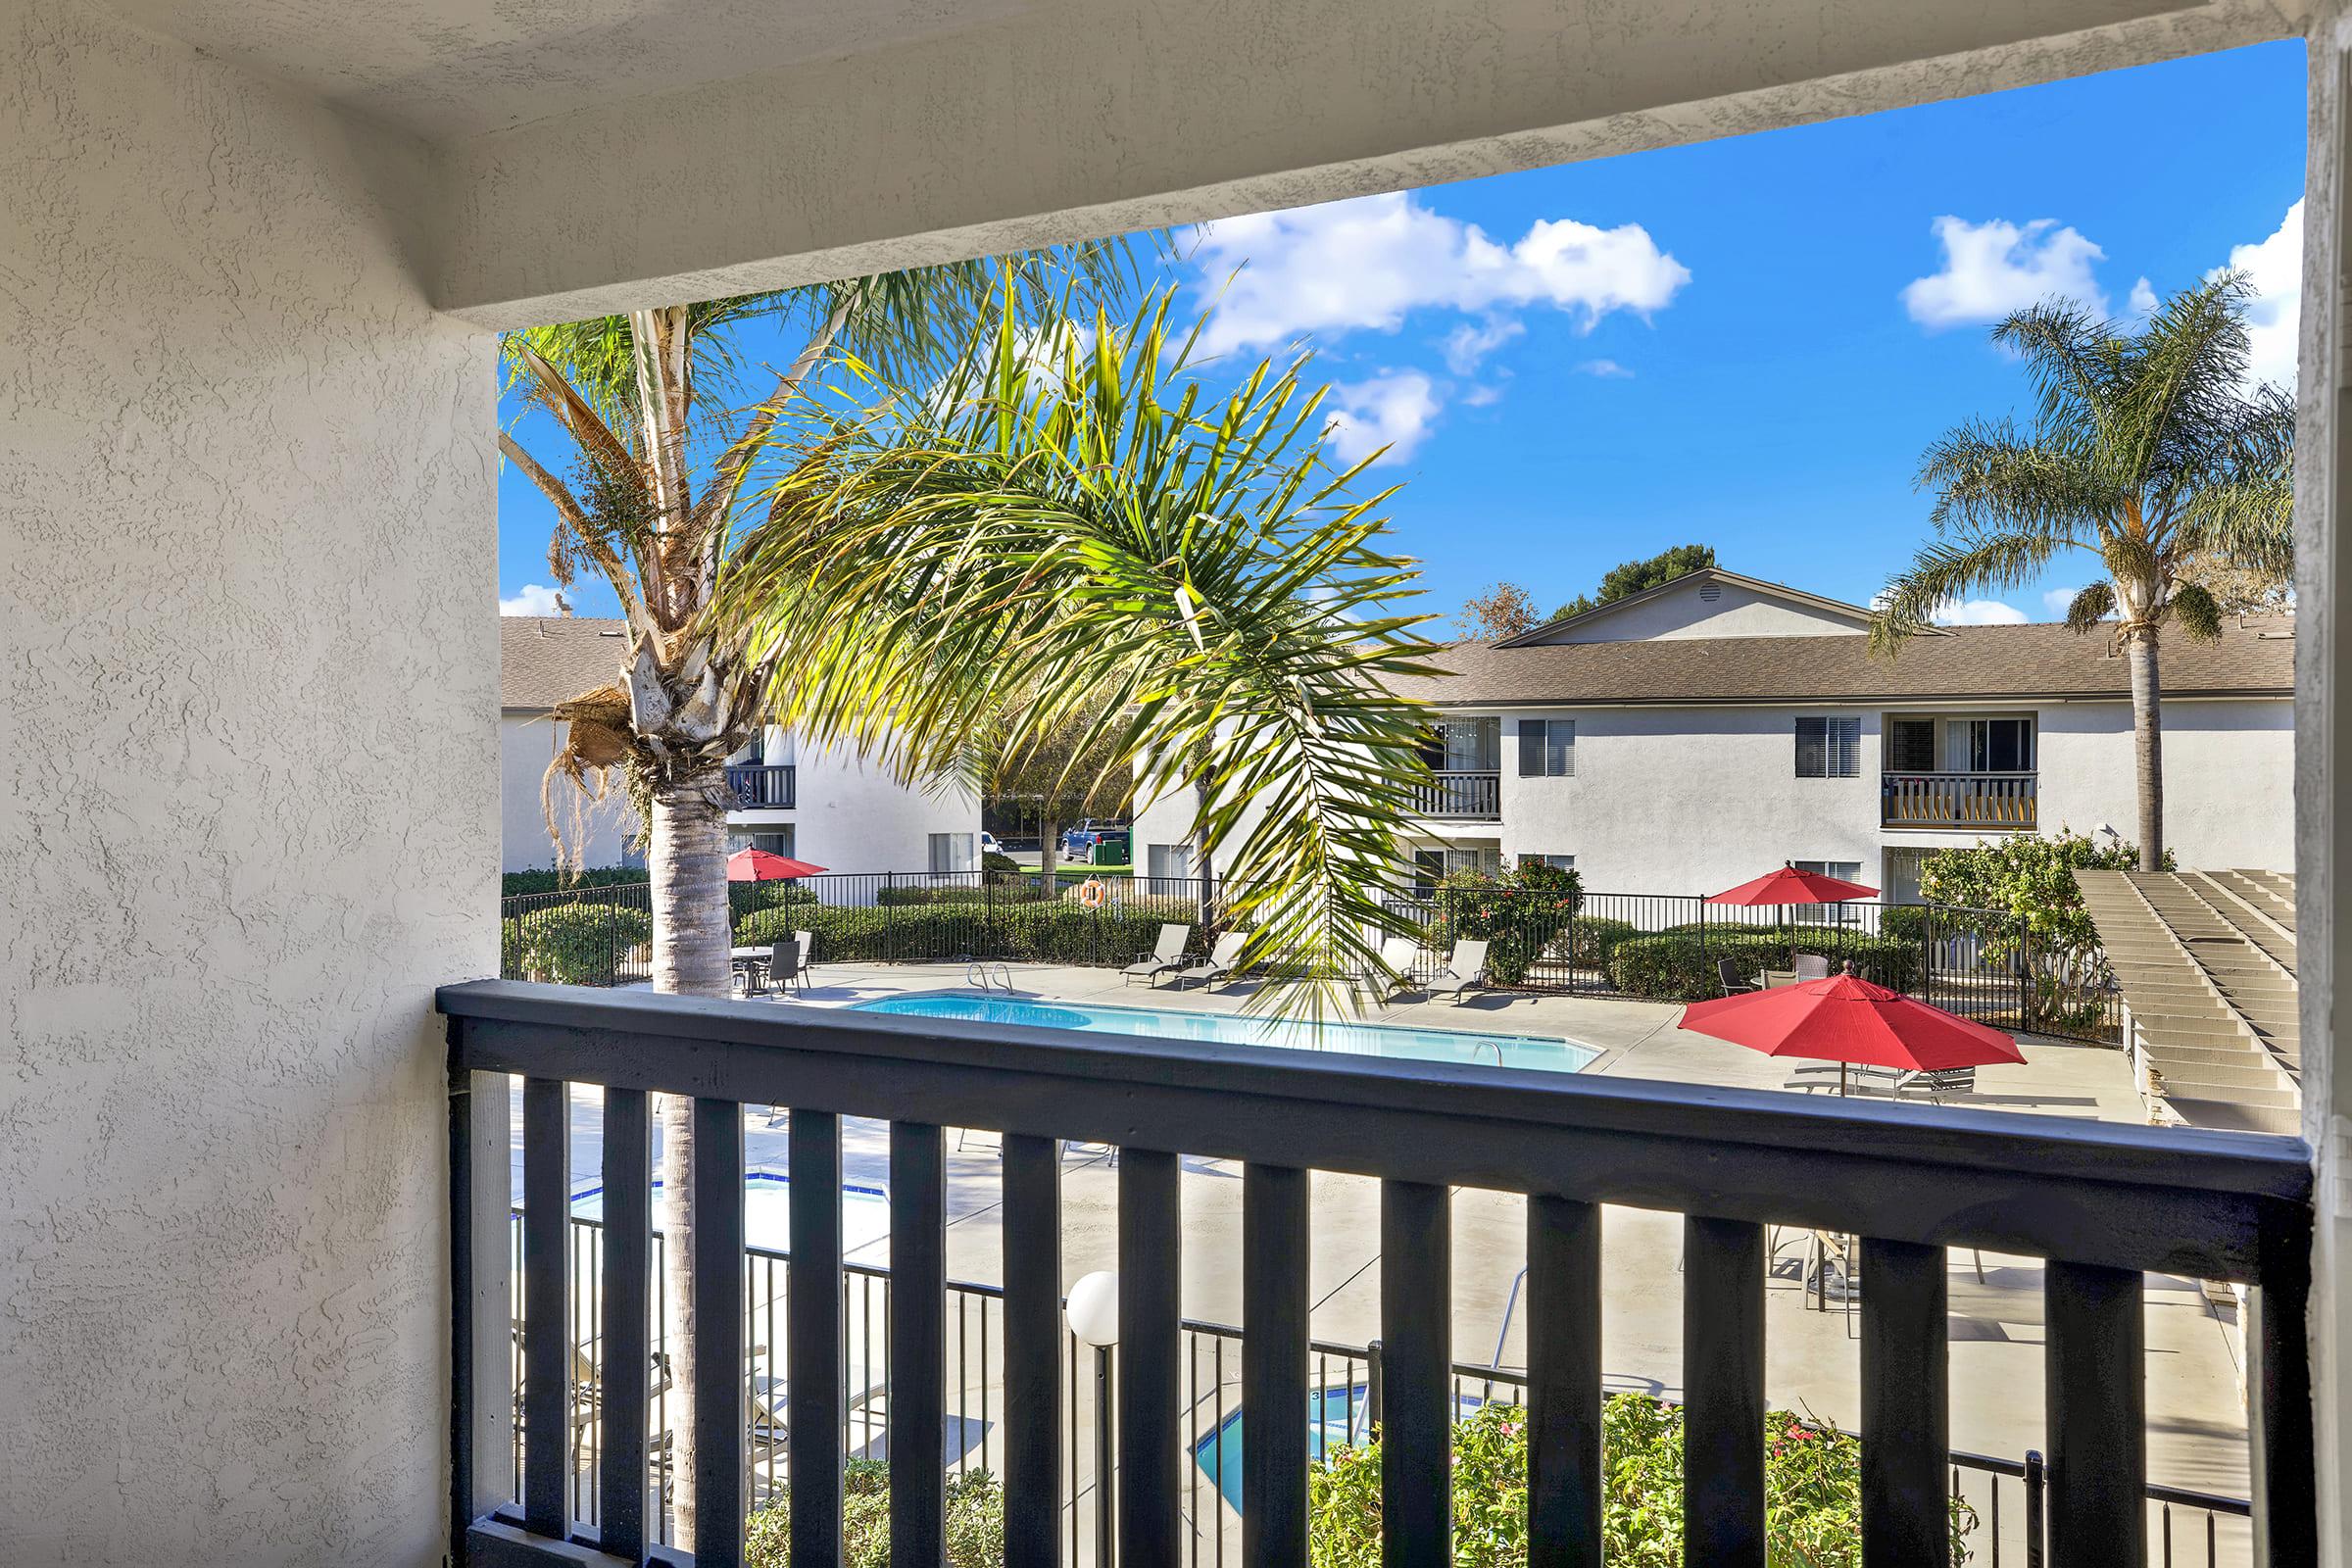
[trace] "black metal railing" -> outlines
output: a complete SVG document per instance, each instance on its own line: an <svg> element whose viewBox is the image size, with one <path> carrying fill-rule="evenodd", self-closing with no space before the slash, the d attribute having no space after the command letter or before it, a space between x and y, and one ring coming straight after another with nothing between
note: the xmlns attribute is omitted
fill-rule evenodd
<svg viewBox="0 0 2352 1568"><path fill-rule="evenodd" d="M776 765L729 765L725 770L726 785L734 794L741 808L793 808L796 803L796 767L792 764Z"/></svg>
<svg viewBox="0 0 2352 1568"><path fill-rule="evenodd" d="M1411 812L1416 815L1429 818L1499 820L1499 771L1491 770L1435 771L1428 782L1416 787Z"/></svg>
<svg viewBox="0 0 2352 1568"><path fill-rule="evenodd" d="M1764 1561L1766 1225L1801 1226L1861 1237L1860 1536L1867 1560L1931 1565L1949 1561L1946 1248L1976 1246L2043 1260L2047 1560L2144 1562L2148 1544L2143 1291L2146 1272L2247 1284L2254 1533L2276 1565L2315 1559L2317 1517L2306 1316L2311 1227L2309 1152L2297 1140L1853 1102L1814 1103L1767 1093L1101 1036L500 982L441 990L450 1023L455 1496L460 1560L571 1562L573 1438L567 1336L528 1330L571 1321L569 1084L601 1084L605 1220L595 1295L603 1502L591 1542L628 1563L646 1556L652 1351L649 1094L693 1096L694 1272L731 1294L745 1267L744 1105L789 1105L790 1224L781 1443L793 1487L789 1555L799 1568L843 1561L841 1475L849 1449L842 1168L845 1116L889 1122L891 1450L902 1456L947 1452L946 1127L979 1125L1001 1132L1005 1568L1057 1568L1064 1512L1067 1355L1061 1307L1061 1141L1118 1145L1117 1556L1134 1568L1181 1561L1186 1457L1197 1431L1183 1379L1181 1157L1242 1163L1242 1406L1301 1410L1314 1384L1308 1325L1309 1172L1327 1170L1380 1179L1382 1520L1389 1562L1450 1561L1451 1186L1527 1194L1529 1534L1539 1561L1596 1556L1602 1517L1599 1205L1613 1202L1683 1213L1684 1560ZM736 1564L751 1494L741 1382L755 1352L747 1314L699 1313L694 1440L696 1562ZM1306 1561L1308 1435L1302 1422L1251 1428L1240 1510L1246 1561ZM505 1497L512 1437L509 1073L522 1078L522 1463L519 1503ZM945 1471L927 1460L892 1466L888 1515L901 1561L940 1561Z"/></svg>

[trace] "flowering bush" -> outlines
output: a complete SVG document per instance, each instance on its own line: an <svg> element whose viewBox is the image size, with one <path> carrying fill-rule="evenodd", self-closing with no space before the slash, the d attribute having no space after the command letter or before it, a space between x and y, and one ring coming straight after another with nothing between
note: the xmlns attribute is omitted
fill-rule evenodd
<svg viewBox="0 0 2352 1568"><path fill-rule="evenodd" d="M1859 1568L1859 1440L1825 1422L1775 1410L1767 1414L1766 1507L1768 1561L1774 1568ZM1680 1407L1636 1395L1608 1397L1603 1408L1603 1551L1612 1568L1683 1568L1683 1413ZM1515 1406L1488 1405L1453 1428L1454 1561L1463 1568L1523 1568L1528 1559L1526 1412ZM1379 1568L1381 1556L1380 1443L1333 1450L1310 1474L1310 1560L1315 1568ZM1967 1560L1964 1539L1978 1523L1973 1507L1955 1497L1950 1504L1954 1563Z"/></svg>
<svg viewBox="0 0 2352 1568"><path fill-rule="evenodd" d="M1921 895L1932 903L2006 914L2010 919L1986 922L1981 930L1968 930L1963 914L1938 915L1938 926L1977 936L1983 954L1996 961L2021 958L2033 982L2029 1026L2079 1027L2099 1017L2109 974L2097 931L2082 906L2076 870L2136 870L2138 847L2122 841L2106 848L2062 826L2057 836L2020 835L1963 850L1940 850L1927 856L1920 870ZM2167 851L2163 868L2173 870L2176 859Z"/></svg>
<svg viewBox="0 0 2352 1568"><path fill-rule="evenodd" d="M1462 870L1446 875L1437 891L1428 941L1442 953L1463 938L1489 941L1488 971L1494 983L1506 987L1518 984L1537 957L1568 931L1584 900L1579 873L1541 862L1528 862L1496 874Z"/></svg>

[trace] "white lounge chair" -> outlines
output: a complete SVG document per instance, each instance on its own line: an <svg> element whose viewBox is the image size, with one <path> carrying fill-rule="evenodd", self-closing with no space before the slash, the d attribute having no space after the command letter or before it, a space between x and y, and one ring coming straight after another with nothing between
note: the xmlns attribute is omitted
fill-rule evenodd
<svg viewBox="0 0 2352 1568"><path fill-rule="evenodd" d="M1208 990L1218 981L1231 979L1248 938L1248 933L1229 932L1218 938L1207 960L1181 970L1173 976L1173 982L1179 985L1189 981L1201 981Z"/></svg>
<svg viewBox="0 0 2352 1568"><path fill-rule="evenodd" d="M1123 981L1130 982L1140 977L1150 985L1155 985L1158 976L1185 968L1184 951L1190 939L1191 925L1163 924L1160 928L1155 948L1122 969Z"/></svg>
<svg viewBox="0 0 2352 1568"><path fill-rule="evenodd" d="M1439 995L1451 995L1458 1004L1466 993L1473 988L1485 988L1488 983L1486 972L1489 942L1482 940L1466 940L1457 942L1445 967L1425 986L1433 1000Z"/></svg>

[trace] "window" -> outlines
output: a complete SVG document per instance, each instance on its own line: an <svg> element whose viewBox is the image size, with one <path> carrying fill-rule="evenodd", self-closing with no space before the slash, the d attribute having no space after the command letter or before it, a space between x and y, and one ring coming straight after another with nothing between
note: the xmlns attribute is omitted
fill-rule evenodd
<svg viewBox="0 0 2352 1568"><path fill-rule="evenodd" d="M1154 896L1177 896L1187 891L1178 885L1191 878L1190 844L1150 844L1147 848L1146 867L1150 881L1148 892Z"/></svg>
<svg viewBox="0 0 2352 1568"><path fill-rule="evenodd" d="M1519 746L1519 774L1523 777L1553 776L1575 776L1575 721L1563 719L1521 719L1518 726Z"/></svg>
<svg viewBox="0 0 2352 1568"><path fill-rule="evenodd" d="M793 825L788 824L779 828L757 831L731 831L729 835L729 849L732 854L747 849L755 849L789 858L795 855L795 834Z"/></svg>
<svg viewBox="0 0 2352 1568"><path fill-rule="evenodd" d="M2022 772L2034 770L2034 721L2029 717L1954 719L1949 722L1948 754L1953 770L1975 772Z"/></svg>
<svg viewBox="0 0 2352 1568"><path fill-rule="evenodd" d="M1574 870L1576 865L1575 855L1522 853L1517 858L1517 862L1522 868L1540 864L1562 870Z"/></svg>
<svg viewBox="0 0 2352 1568"><path fill-rule="evenodd" d="M1500 856L1496 849L1422 849L1413 853L1414 897L1425 900L1433 897L1436 886L1446 875L1460 871L1482 871L1492 875L1499 869Z"/></svg>
<svg viewBox="0 0 2352 1568"><path fill-rule="evenodd" d="M1793 869L1852 882L1860 882L1861 862L1818 859L1795 859L1788 862ZM1840 906L1825 905L1800 905L1793 906L1793 919L1800 923L1827 922L1840 919Z"/></svg>
<svg viewBox="0 0 2352 1568"><path fill-rule="evenodd" d="M1423 760L1433 772L1493 772L1499 767L1500 722L1498 717L1443 720L1435 725L1422 750Z"/></svg>
<svg viewBox="0 0 2352 1568"><path fill-rule="evenodd" d="M1795 776L1799 778L1825 778L1859 777L1859 717L1799 717L1795 718Z"/></svg>
<svg viewBox="0 0 2352 1568"><path fill-rule="evenodd" d="M1928 718L1888 719L1886 731L1886 762L1888 772L1928 772L1936 770L1936 721Z"/></svg>
<svg viewBox="0 0 2352 1568"><path fill-rule="evenodd" d="M967 833L935 833L928 836L929 852L929 871L935 874L966 872L974 867L974 835Z"/></svg>

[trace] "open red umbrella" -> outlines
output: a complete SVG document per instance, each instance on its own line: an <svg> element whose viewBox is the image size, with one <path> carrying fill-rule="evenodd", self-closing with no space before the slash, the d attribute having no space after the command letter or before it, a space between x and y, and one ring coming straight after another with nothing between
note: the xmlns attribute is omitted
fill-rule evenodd
<svg viewBox="0 0 2352 1568"><path fill-rule="evenodd" d="M1746 906L1776 906L1776 926L1782 923L1780 909L1790 904L1830 904L1876 896L1878 889L1784 864L1782 868L1726 891L1706 898L1703 903ZM1790 933L1791 964L1794 960L1796 937Z"/></svg>
<svg viewBox="0 0 2352 1568"><path fill-rule="evenodd" d="M743 882L797 878L824 873L826 867L754 848L736 852L727 858L727 875L729 882Z"/></svg>
<svg viewBox="0 0 2352 1568"><path fill-rule="evenodd" d="M1844 1064L1855 1063L1927 1071L2026 1060L2014 1041L2001 1032L1849 974L1693 1004L1686 1007L1680 1026L1772 1055L1840 1062L1840 1094L1845 1090Z"/></svg>

